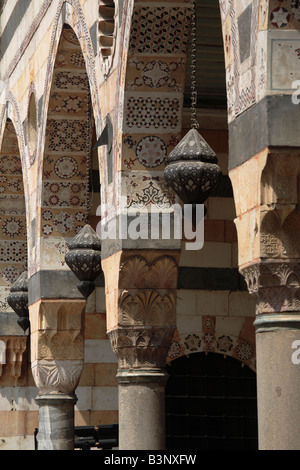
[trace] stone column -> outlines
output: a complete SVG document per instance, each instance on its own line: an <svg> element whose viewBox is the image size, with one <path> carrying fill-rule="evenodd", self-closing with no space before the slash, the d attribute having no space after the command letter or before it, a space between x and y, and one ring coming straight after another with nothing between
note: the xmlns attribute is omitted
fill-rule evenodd
<svg viewBox="0 0 300 470"><path fill-rule="evenodd" d="M249 291L257 296L257 316L255 321L256 333L257 361L257 380L259 431L259 445L261 450L300 450L300 401L298 392L300 385L300 363L297 351L300 345L300 263L287 262L270 262L257 264L242 270L249 287Z"/></svg>
<svg viewBox="0 0 300 470"><path fill-rule="evenodd" d="M39 406L39 422L38 445L38 450L74 450L74 405L76 404L77 400L76 396L60 394L56 394L50 395L45 394L37 397L36 401Z"/></svg>
<svg viewBox="0 0 300 470"><path fill-rule="evenodd" d="M165 368L165 360L173 334L174 329L167 330L151 328L147 330L134 328L130 331L113 330L110 334L113 348L123 366L119 368L117 376L119 393L119 448L123 450L165 450L165 387L167 379ZM129 339L133 343L129 347L135 350L130 352L127 346L126 352L122 346L124 338Z"/></svg>
<svg viewBox="0 0 300 470"><path fill-rule="evenodd" d="M74 450L74 406L77 400L75 393L83 368L84 354L83 317L85 306L85 300L76 299L60 300L41 299L29 307L31 328L31 362L33 375L38 391L38 396L36 400L39 406L39 421L38 450Z"/></svg>
<svg viewBox="0 0 300 470"><path fill-rule="evenodd" d="M103 270L105 274L106 286L108 334L119 361L117 378L119 386L119 450L165 450L165 386L167 377L165 368L167 355L174 334L176 322L176 299L178 251L166 253L153 250L143 251L125 251L119 252L102 261Z"/></svg>
<svg viewBox="0 0 300 470"><path fill-rule="evenodd" d="M300 224L299 197L300 153L298 149L281 150L272 148L264 150L230 172L235 194L237 214L236 224L238 233L240 271L246 280L249 292L256 296L256 318L254 324L256 328L258 420L259 448L263 450L300 450L300 396L298 392L300 384L300 368L297 352L300 342ZM248 177L251 184L251 191L246 193L243 188Z"/></svg>

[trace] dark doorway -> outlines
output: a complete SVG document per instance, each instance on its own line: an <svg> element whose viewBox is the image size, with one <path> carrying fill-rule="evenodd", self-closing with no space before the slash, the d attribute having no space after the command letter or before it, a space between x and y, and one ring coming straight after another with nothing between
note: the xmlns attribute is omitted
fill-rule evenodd
<svg viewBox="0 0 300 470"><path fill-rule="evenodd" d="M173 361L168 367L169 376L166 389L166 422L167 450L258 450L257 427L257 413L256 374L246 366L242 367L241 362L230 357L225 358L219 354L193 353L189 357L185 356Z"/></svg>

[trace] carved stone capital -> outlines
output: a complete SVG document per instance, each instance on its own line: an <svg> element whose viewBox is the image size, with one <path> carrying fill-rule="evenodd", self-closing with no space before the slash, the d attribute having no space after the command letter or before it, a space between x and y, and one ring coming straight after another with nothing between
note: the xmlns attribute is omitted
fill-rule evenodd
<svg viewBox="0 0 300 470"><path fill-rule="evenodd" d="M83 367L83 360L79 361L75 361L39 360L31 364L33 377L34 379L40 395L48 394L49 395L58 395L60 394L73 395L78 385L81 375Z"/></svg>
<svg viewBox="0 0 300 470"><path fill-rule="evenodd" d="M263 262L251 265L240 270L246 281L249 293L257 296L257 314L268 313L275 313L300 311L300 262L286 262L281 261L277 262Z"/></svg>
<svg viewBox="0 0 300 470"><path fill-rule="evenodd" d="M160 369L165 367L167 356L175 329L176 321L176 296L179 254L177 251L166 253L154 250L120 252L103 261L103 270L105 274L108 334L110 338L113 349L119 360L119 368L123 370L140 369Z"/></svg>
<svg viewBox="0 0 300 470"><path fill-rule="evenodd" d="M133 326L129 328L117 328L108 332L111 342L113 350L118 358L120 369L161 369L165 368L167 354L170 347L175 329L175 326L156 327L152 326Z"/></svg>
<svg viewBox="0 0 300 470"><path fill-rule="evenodd" d="M40 393L45 394L60 393L73 394L78 384L83 367L84 357L84 335L83 330L84 320L85 300L67 300L41 300L30 306L31 336L31 360L33 376Z"/></svg>

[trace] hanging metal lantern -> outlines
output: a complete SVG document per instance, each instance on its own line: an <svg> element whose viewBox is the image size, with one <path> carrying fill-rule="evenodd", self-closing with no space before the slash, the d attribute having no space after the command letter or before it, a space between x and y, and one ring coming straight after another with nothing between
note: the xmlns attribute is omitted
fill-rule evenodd
<svg viewBox="0 0 300 470"><path fill-rule="evenodd" d="M191 26L191 37L192 35L191 47L191 129L169 155L164 173L167 184L172 188L184 204L203 204L218 184L222 175L221 171L217 164L218 162L217 156L197 130L199 127L196 117L197 98L196 81L196 5L194 2L194 8Z"/></svg>
<svg viewBox="0 0 300 470"><path fill-rule="evenodd" d="M182 140L169 155L164 173L165 179L184 204L203 204L209 196L211 192L218 184L222 175L221 171L217 164L218 160L214 152L201 136L196 129L191 129Z"/></svg>
<svg viewBox="0 0 300 470"><path fill-rule="evenodd" d="M24 333L30 326L29 314L28 303L28 275L27 271L24 271L13 285L10 290L10 294L7 298L7 302L19 317L17 321L18 325L23 329Z"/></svg>
<svg viewBox="0 0 300 470"><path fill-rule="evenodd" d="M85 299L94 291L95 287L94 281L102 271L101 264L101 242L98 236L91 226L87 224L80 231L69 244L69 250L66 255L65 258L66 263L79 280L77 287Z"/></svg>

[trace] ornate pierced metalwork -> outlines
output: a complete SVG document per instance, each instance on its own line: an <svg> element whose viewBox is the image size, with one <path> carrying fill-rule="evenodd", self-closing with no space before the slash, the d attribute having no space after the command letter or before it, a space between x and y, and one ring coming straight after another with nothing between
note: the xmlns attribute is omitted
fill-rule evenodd
<svg viewBox="0 0 300 470"><path fill-rule="evenodd" d="M30 326L29 314L28 303L28 275L27 271L24 271L10 289L10 293L6 301L19 317L17 321L18 325L23 329L24 333Z"/></svg>
<svg viewBox="0 0 300 470"><path fill-rule="evenodd" d="M220 168L217 164L218 160L215 153L199 133L196 129L191 129L170 154L168 158L164 174L166 181L185 204L203 204L209 196L211 192L218 184L222 175Z"/></svg>
<svg viewBox="0 0 300 470"><path fill-rule="evenodd" d="M65 257L66 263L79 280L77 287L85 299L94 291L95 287L94 281L102 271L101 264L101 242L96 232L92 229L90 225L85 225L69 244L69 250Z"/></svg>

